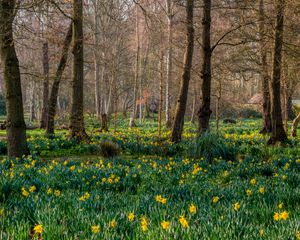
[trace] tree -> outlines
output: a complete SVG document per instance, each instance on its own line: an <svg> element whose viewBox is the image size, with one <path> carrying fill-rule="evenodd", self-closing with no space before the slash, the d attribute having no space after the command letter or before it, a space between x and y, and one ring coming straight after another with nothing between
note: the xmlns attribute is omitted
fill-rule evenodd
<svg viewBox="0 0 300 240"><path fill-rule="evenodd" d="M83 55L83 0L73 0L73 69L72 92L72 99L71 120L70 129L71 133L71 137L80 140L89 140L89 138L85 131L84 123L83 106L83 90L84 74L83 70L84 66L83 67L84 62Z"/></svg>
<svg viewBox="0 0 300 240"><path fill-rule="evenodd" d="M58 93L62 75L66 66L67 61L68 57L68 53L72 39L72 27L73 23L70 24L70 25L64 41L63 46L61 58L59 64L57 68L56 73L52 87L49 101L48 118L47 117L46 133L51 135L54 134L54 117L55 117L57 101L58 97Z"/></svg>
<svg viewBox="0 0 300 240"><path fill-rule="evenodd" d="M297 135L297 127L300 121L300 114L299 112L297 116L293 121L291 132L291 136L293 137L296 137Z"/></svg>
<svg viewBox="0 0 300 240"><path fill-rule="evenodd" d="M186 13L186 24L187 34L186 38L187 38L186 50L184 58L184 63L183 74L182 74L180 90L176 106L175 115L172 130L171 141L176 143L180 142L183 130L184 123L184 119L186 108L188 92L190 78L191 72L193 55L194 47L194 33L193 18L194 4L194 0L187 0Z"/></svg>
<svg viewBox="0 0 300 240"><path fill-rule="evenodd" d="M202 66L201 77L203 81L202 84L202 103L198 113L199 121L199 133L203 133L209 129L209 124L210 116L212 112L210 108L211 102L211 60L213 48L212 50L211 45L211 0L203 0L203 16L202 23L203 27L202 38L203 62Z"/></svg>
<svg viewBox="0 0 300 240"><path fill-rule="evenodd" d="M173 10L174 4L172 0L166 0L167 11L168 29L168 43L167 62L167 71L165 91L166 93L166 105L165 103L166 110L165 115L167 128L170 128L172 124L171 122L170 109L170 86L169 86L172 79L173 63L172 65L173 49L173 21L174 15Z"/></svg>
<svg viewBox="0 0 300 240"><path fill-rule="evenodd" d="M13 23L16 12L16 0L0 0L0 40L1 58L4 68L4 78L6 90L6 95L7 117L6 123L7 131L8 157L21 157L29 153L26 138L26 127L24 119L22 94L19 63L15 48L13 36Z"/></svg>
<svg viewBox="0 0 300 240"><path fill-rule="evenodd" d="M137 102L138 85L139 79L139 75L140 67L139 69L140 57L140 45L139 26L139 14L138 7L136 4L136 52L135 71L134 83L133 96L133 102L132 111L129 124L130 127L134 127L135 125L135 120L137 107L136 100Z"/></svg>
<svg viewBox="0 0 300 240"><path fill-rule="evenodd" d="M288 139L283 125L281 106L281 74L282 52L283 43L284 23L284 18L285 0L277 0L276 9L276 16L275 39L274 49L273 70L273 76L271 82L271 110L272 132L271 137L268 142L270 144L274 144L278 142L283 142Z"/></svg>
<svg viewBox="0 0 300 240"><path fill-rule="evenodd" d="M271 106L270 97L269 84L270 78L268 72L267 52L266 43L267 45L266 38L265 19L264 0L260 0L259 7L259 32L260 40L259 38L260 44L260 64L262 84L263 107L262 111L263 121L263 126L261 131L260 132L264 134L266 133L270 133L271 131Z"/></svg>
<svg viewBox="0 0 300 240"><path fill-rule="evenodd" d="M49 100L49 44L47 39L43 42L42 46L43 60L43 76L44 74L43 86L42 113L40 125L41 128L46 128L48 115L49 105L48 106ZM42 33L44 33L45 29L45 25L47 25L47 21L48 17L47 14L47 10L43 17L41 17L42 21ZM48 10L47 7L46 5L46 9Z"/></svg>

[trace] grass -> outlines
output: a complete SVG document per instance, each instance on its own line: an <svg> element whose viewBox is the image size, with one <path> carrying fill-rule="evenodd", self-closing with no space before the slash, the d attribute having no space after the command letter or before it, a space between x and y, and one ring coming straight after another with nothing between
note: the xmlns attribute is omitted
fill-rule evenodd
<svg viewBox="0 0 300 240"><path fill-rule="evenodd" d="M28 239L29 235L36 239L41 236L37 233L32 235L34 226L42 225L42 239L49 239L271 239L300 239L300 148L298 139L291 142L289 146L276 148L266 146L266 137L258 134L260 124L259 120L244 120L235 125L223 125L220 132L221 144L225 142L237 151L234 159L223 159L217 155L210 161L203 156L192 156L197 145L196 136L196 127L189 123L185 126L184 141L179 145L174 145L166 140L169 132L164 128L162 139L157 138L157 126L149 121L145 125L134 129L128 129L124 122L119 123L119 133L94 134L90 145L76 143L65 138L66 132L59 132L56 139L45 139L39 130L31 130L29 142L32 156L26 159L9 160L4 157L0 165L0 239ZM94 147L106 139L119 145L123 154L114 158L104 158L97 155ZM201 143L201 148L205 149L205 143ZM275 220L278 212L280 219ZM129 213L134 219L128 219ZM166 226L170 226L164 230L162 224Z"/></svg>

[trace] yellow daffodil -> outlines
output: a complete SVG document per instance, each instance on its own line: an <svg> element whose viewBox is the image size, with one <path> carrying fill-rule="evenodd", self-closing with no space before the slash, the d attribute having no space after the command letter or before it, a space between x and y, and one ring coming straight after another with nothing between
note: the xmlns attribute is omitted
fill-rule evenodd
<svg viewBox="0 0 300 240"><path fill-rule="evenodd" d="M100 232L100 226L98 225L95 225L91 226L91 232L94 234L96 234Z"/></svg>
<svg viewBox="0 0 300 240"><path fill-rule="evenodd" d="M265 188L264 187L260 187L259 189L259 193L263 194L264 192L265 194Z"/></svg>
<svg viewBox="0 0 300 240"><path fill-rule="evenodd" d="M55 190L54 193L55 196L58 197L61 195L61 191L59 190Z"/></svg>
<svg viewBox="0 0 300 240"><path fill-rule="evenodd" d="M232 205L232 206L235 211L238 211L240 209L240 205L239 202L237 202Z"/></svg>
<svg viewBox="0 0 300 240"><path fill-rule="evenodd" d="M109 225L111 228L115 228L117 225L117 223L115 219L113 219L109 224Z"/></svg>
<svg viewBox="0 0 300 240"><path fill-rule="evenodd" d="M182 215L179 217L179 222L182 227L184 228L188 228L189 227L189 223L187 219Z"/></svg>
<svg viewBox="0 0 300 240"><path fill-rule="evenodd" d="M163 204L166 204L167 200L168 199L164 198L160 195L156 195L155 199L157 203L158 202L159 202Z"/></svg>
<svg viewBox="0 0 300 240"><path fill-rule="evenodd" d="M32 186L29 188L29 192L31 192L31 193L35 191L36 191L36 186L32 185L34 186Z"/></svg>
<svg viewBox="0 0 300 240"><path fill-rule="evenodd" d="M142 231L145 232L148 230L148 222L146 217L144 215L141 219L141 222L140 223Z"/></svg>
<svg viewBox="0 0 300 240"><path fill-rule="evenodd" d="M255 185L257 182L255 178L254 178L250 180L250 184L253 185Z"/></svg>
<svg viewBox="0 0 300 240"><path fill-rule="evenodd" d="M21 193L24 197L28 197L29 196L29 192L23 187L22 186Z"/></svg>
<svg viewBox="0 0 300 240"><path fill-rule="evenodd" d="M197 209L196 205L192 204L189 206L189 212L193 214L196 214L197 210Z"/></svg>
<svg viewBox="0 0 300 240"><path fill-rule="evenodd" d="M164 230L168 230L170 227L170 222L168 221L163 221L161 222L161 226Z"/></svg>
<svg viewBox="0 0 300 240"><path fill-rule="evenodd" d="M216 197L213 197L212 201L214 202L212 203L218 203L220 198L218 196L214 196Z"/></svg>
<svg viewBox="0 0 300 240"><path fill-rule="evenodd" d="M43 230L43 228L42 224L39 224L35 226L34 229L33 228L35 234L42 234Z"/></svg>
<svg viewBox="0 0 300 240"><path fill-rule="evenodd" d="M132 222L133 220L134 222L135 216L134 212L129 212L127 216L128 220Z"/></svg>

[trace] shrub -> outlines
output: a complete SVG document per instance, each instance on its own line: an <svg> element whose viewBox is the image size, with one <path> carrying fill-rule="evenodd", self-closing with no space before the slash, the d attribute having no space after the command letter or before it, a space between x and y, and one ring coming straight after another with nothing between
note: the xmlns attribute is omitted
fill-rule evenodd
<svg viewBox="0 0 300 240"><path fill-rule="evenodd" d="M0 155L6 155L7 153L7 146L6 142L2 141L0 141Z"/></svg>
<svg viewBox="0 0 300 240"><path fill-rule="evenodd" d="M239 117L242 118L260 118L262 117L261 113L256 110L252 108L242 108L239 113Z"/></svg>
<svg viewBox="0 0 300 240"><path fill-rule="evenodd" d="M236 158L237 150L235 146L230 143L230 142L220 135L215 133L211 133L207 132L197 138L192 152L194 153L194 157L198 158L203 157L210 162L211 162L215 159L221 158L221 159L234 161Z"/></svg>
<svg viewBox="0 0 300 240"><path fill-rule="evenodd" d="M120 154L121 153L121 149L120 149L119 145L111 141L102 141L104 142L100 142L100 153L103 157L107 157L110 158L114 157Z"/></svg>

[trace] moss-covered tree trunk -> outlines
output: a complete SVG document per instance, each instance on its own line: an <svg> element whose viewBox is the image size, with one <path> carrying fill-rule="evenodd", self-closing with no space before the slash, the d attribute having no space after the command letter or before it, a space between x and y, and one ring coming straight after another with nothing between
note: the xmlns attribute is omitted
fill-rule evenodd
<svg viewBox="0 0 300 240"><path fill-rule="evenodd" d="M29 153L26 140L26 127L24 119L23 105L20 74L19 63L15 49L13 35L13 23L16 9L15 8L16 0L0 0L0 38L1 60L4 67L4 77L6 89L7 124L7 133L8 155L10 157L21 157Z"/></svg>
<svg viewBox="0 0 300 240"><path fill-rule="evenodd" d="M88 140L89 138L85 131L84 122L83 99L83 91L84 73L83 42L83 0L73 0L73 69L72 92L72 104L71 113L70 132L71 138L75 138L80 141L84 140Z"/></svg>
<svg viewBox="0 0 300 240"><path fill-rule="evenodd" d="M287 140L287 136L283 126L281 104L281 75L282 53L283 42L284 24L284 16L285 0L277 0L276 9L276 16L275 39L274 51L273 70L273 75L271 83L271 109L272 131L271 137L268 143L270 144L274 144L278 142L283 142Z"/></svg>
<svg viewBox="0 0 300 240"><path fill-rule="evenodd" d="M194 0L188 0L186 8L186 14L187 41L186 50L184 60L184 67L182 76L179 96L177 101L174 120L172 130L171 141L177 143L181 141L184 123L184 119L186 108L188 92L190 78L191 72L193 55L194 45L194 33L193 20L193 16Z"/></svg>
<svg viewBox="0 0 300 240"><path fill-rule="evenodd" d="M63 46L61 58L59 63L51 90L49 103L48 116L47 120L46 133L51 135L54 134L54 118L56 113L56 109L58 96L59 86L61 81L62 75L66 65L68 57L68 54L70 46L72 39L72 24L73 26L72 22L70 25L64 41Z"/></svg>

